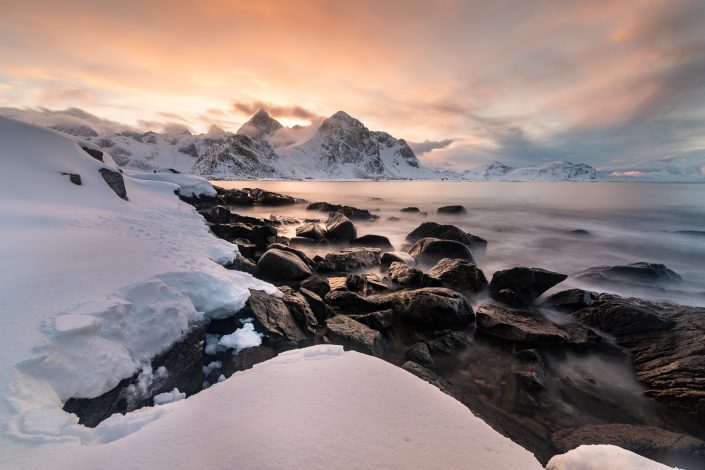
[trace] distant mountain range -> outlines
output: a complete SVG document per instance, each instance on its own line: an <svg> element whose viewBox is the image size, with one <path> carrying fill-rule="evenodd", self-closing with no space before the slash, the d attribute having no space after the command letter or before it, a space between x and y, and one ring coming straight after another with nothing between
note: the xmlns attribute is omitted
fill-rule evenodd
<svg viewBox="0 0 705 470"><path fill-rule="evenodd" d="M438 170L422 166L410 146L402 139L398 139L385 132L371 131L360 121L341 111L322 121L320 125L285 127L264 110L260 110L235 133L227 132L213 125L207 134L194 135L183 129L164 133L124 131L104 133L89 132L82 126L61 126L58 130L89 141L111 154L119 165L127 168L143 170L173 169L214 179L426 179L443 179L481 181L597 181L602 179L600 173L589 165L566 162L554 162L536 167L513 168L500 162L483 164L465 171Z"/></svg>

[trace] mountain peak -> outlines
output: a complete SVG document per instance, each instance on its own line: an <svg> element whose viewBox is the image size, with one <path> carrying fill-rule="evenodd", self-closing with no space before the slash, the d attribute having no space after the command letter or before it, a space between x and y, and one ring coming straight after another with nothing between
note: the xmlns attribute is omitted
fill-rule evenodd
<svg viewBox="0 0 705 470"><path fill-rule="evenodd" d="M339 111L323 121L319 129L319 133L340 132L350 131L359 132L365 130L367 130L363 123L343 111Z"/></svg>
<svg viewBox="0 0 705 470"><path fill-rule="evenodd" d="M215 138L221 136L225 134L225 131L221 128L214 124L212 124L209 129L209 130L206 135L209 138Z"/></svg>
<svg viewBox="0 0 705 470"><path fill-rule="evenodd" d="M237 134L243 134L256 139L261 139L272 134L284 126L276 120L271 117L267 111L262 108L260 108L249 120L238 129Z"/></svg>

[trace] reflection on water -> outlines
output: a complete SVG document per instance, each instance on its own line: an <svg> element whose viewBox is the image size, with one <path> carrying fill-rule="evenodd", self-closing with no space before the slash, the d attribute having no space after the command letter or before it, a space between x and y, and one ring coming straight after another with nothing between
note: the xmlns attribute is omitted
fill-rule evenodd
<svg viewBox="0 0 705 470"><path fill-rule="evenodd" d="M705 304L705 184L609 183L482 183L460 182L334 182L247 181L243 182L214 182L224 188L259 187L312 201L324 201L369 209L381 216L378 222L356 222L360 235L371 233L388 236L398 250L404 242L405 235L425 220L452 224L490 241L486 251L474 253L477 262L489 278L494 271L515 266L535 266L571 274L591 266L606 264L623 264L641 261L664 264L683 276L684 283L670 290L631 291L619 286L593 286L571 278L559 285L560 289L576 286L696 305ZM305 210L305 204L290 207L259 207L238 209L238 213L262 216L277 214L306 218L318 217L325 218L325 214ZM465 215L438 215L434 212L441 205L462 204L469 210ZM429 215L399 212L402 207L416 206ZM294 226L284 228L284 235L293 236ZM572 230L585 230L589 234L571 233ZM392 216L402 219L396 222L386 221Z"/></svg>

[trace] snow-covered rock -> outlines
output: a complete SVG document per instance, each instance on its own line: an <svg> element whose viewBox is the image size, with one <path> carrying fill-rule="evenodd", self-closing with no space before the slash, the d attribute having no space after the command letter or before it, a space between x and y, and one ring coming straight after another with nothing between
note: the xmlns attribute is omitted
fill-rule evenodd
<svg viewBox="0 0 705 470"><path fill-rule="evenodd" d="M275 133L275 132L283 127L277 120L273 118L264 110L260 109L253 117L238 129L237 134L243 134L255 139L262 139Z"/></svg>

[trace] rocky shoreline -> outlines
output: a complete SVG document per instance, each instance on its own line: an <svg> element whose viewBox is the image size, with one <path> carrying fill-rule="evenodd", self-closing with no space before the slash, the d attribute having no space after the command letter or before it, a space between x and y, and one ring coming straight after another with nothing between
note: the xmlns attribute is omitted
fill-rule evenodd
<svg viewBox="0 0 705 470"><path fill-rule="evenodd" d="M83 423L92 427L115 412L125 412L152 404L154 396L177 389L188 396L288 349L328 342L381 358L428 381L458 399L497 430L533 452L541 462L584 443L615 444L661 462L689 469L705 469L705 318L705 309L668 304L655 304L636 299L572 289L545 298L541 295L568 276L534 267L518 267L486 275L475 263L473 253L492 243L454 227L426 221L407 235L408 244L396 250L384 235L358 235L354 221L379 218L368 210L324 202L308 203L286 195L246 187L240 191L219 189L216 197L184 198L205 217L213 234L237 245L241 254L229 268L244 271L280 287L281 297L254 290L245 308L221 320L193 326L182 341L152 361L152 370L162 367L171 372L141 387L141 373L122 381L116 388L95 399L69 399L63 409L77 414ZM648 282L662 278L675 279L677 275L663 266L637 263L628 266L592 268L585 273L612 282ZM313 217L303 220L284 217L257 218L238 214L238 207L306 204ZM239 350L213 347L217 340L242 328L249 321L264 335L260 345ZM296 238L280 237L278 227L296 224ZM439 207L440 214L462 214L466 209L460 206ZM325 248L328 254L308 257L308 247Z"/></svg>

